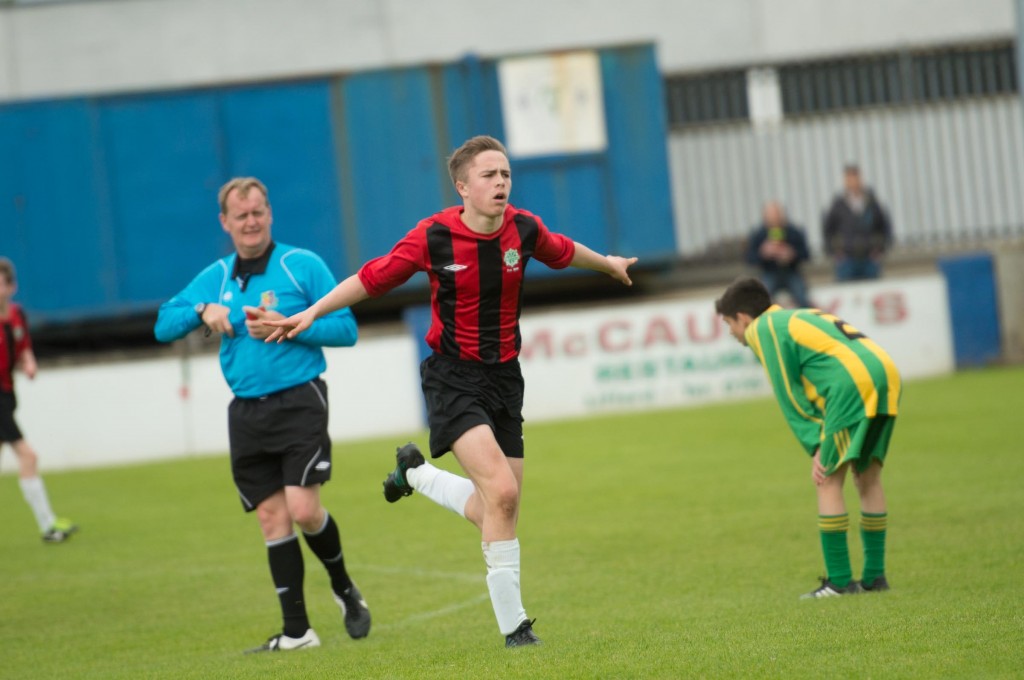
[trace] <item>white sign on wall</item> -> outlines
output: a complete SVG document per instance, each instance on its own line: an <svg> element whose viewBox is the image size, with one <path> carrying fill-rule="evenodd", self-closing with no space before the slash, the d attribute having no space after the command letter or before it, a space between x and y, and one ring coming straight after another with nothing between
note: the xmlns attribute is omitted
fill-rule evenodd
<svg viewBox="0 0 1024 680"><path fill-rule="evenodd" d="M523 157L604 151L607 145L600 63L596 51L582 51L559 54L502 59L497 65L507 147L512 157Z"/></svg>
<svg viewBox="0 0 1024 680"><path fill-rule="evenodd" d="M714 311L713 298L626 305L585 311L523 315L521 363L527 387L524 414L528 420L547 420L605 412L693 405L733 398L767 395L771 392L764 372L751 351L737 343ZM893 358L905 379L949 373L955 369L945 281L937 276L815 288L813 297L821 309L839 316L879 343Z"/></svg>

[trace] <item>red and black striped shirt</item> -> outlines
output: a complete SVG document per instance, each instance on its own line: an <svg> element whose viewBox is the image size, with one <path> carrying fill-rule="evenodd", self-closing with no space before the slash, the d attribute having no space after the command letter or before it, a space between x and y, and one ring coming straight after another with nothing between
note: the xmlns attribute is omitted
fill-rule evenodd
<svg viewBox="0 0 1024 680"><path fill-rule="evenodd" d="M376 297L402 284L418 271L426 271L430 280L432 322L425 341L434 351L445 356L491 364L509 361L518 357L521 344L519 321L522 305L522 285L527 263L534 258L555 269L568 267L575 253L575 243L567 237L550 231L537 216L508 205L501 228L491 234L480 234L469 229L461 220L462 206L454 206L421 221L386 255L367 262L357 274L370 296Z"/></svg>
<svg viewBox="0 0 1024 680"><path fill-rule="evenodd" d="M31 348L31 344L26 317L21 307L13 302L9 304L6 318L0 319L0 392L13 393L14 389L13 372L18 360L23 352Z"/></svg>

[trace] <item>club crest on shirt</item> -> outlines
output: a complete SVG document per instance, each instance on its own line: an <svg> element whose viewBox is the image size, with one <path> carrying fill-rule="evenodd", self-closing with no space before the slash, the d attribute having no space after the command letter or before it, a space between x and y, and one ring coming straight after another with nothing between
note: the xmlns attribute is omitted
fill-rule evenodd
<svg viewBox="0 0 1024 680"><path fill-rule="evenodd" d="M24 329L19 326L14 326L12 329L12 333L13 339L16 343L21 341L24 336Z"/></svg>
<svg viewBox="0 0 1024 680"><path fill-rule="evenodd" d="M274 309L278 306L279 301L274 291L270 290L261 292L260 301L260 306L267 310Z"/></svg>
<svg viewBox="0 0 1024 680"><path fill-rule="evenodd" d="M520 260L520 253L515 248L510 248L504 252L503 259L508 271L517 271Z"/></svg>

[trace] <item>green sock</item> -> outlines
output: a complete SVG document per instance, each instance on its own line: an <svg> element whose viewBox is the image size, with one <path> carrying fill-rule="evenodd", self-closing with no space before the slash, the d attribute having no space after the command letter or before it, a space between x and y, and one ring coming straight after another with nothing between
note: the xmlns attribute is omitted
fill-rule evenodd
<svg viewBox="0 0 1024 680"><path fill-rule="evenodd" d="M850 583L852 576L847 539L849 520L848 514L838 515L819 515L819 528L828 579L837 587L844 588Z"/></svg>
<svg viewBox="0 0 1024 680"><path fill-rule="evenodd" d="M887 521L887 513L862 513L860 529L864 551L864 568L862 581L870 587L876 578L885 574L885 548Z"/></svg>

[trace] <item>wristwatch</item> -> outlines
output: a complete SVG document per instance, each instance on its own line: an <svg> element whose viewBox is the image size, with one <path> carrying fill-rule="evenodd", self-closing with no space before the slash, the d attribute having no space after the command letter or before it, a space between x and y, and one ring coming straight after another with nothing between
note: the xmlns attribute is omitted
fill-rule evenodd
<svg viewBox="0 0 1024 680"><path fill-rule="evenodd" d="M194 310L202 321L202 316L208 304L204 302L199 302L194 306Z"/></svg>

